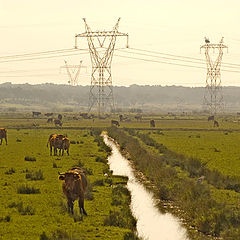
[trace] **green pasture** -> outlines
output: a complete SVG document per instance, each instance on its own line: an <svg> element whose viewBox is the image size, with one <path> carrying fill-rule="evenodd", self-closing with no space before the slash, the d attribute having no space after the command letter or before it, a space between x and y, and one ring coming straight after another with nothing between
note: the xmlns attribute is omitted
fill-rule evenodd
<svg viewBox="0 0 240 240"><path fill-rule="evenodd" d="M124 234L131 229L112 226L104 226L104 220L109 215L109 211L120 211L122 207L112 205L112 192L111 181L116 182L125 182L127 181L119 177L112 177L107 181L104 172L108 165L100 161L96 163L96 158L102 159L106 159L107 155L94 139L89 130L46 130L24 129L20 130L8 129L8 144L6 147L5 142L0 147L0 151L1 155L0 160L0 199L1 203L0 208L0 239L34 239L53 239L123 239ZM58 180L58 172L63 172L75 165L82 166L89 172L88 179L92 187L93 200L85 200L85 206L88 216L82 218L79 212L77 201L75 202L74 209L74 216L69 215L66 210L66 199L62 192L62 182ZM66 134L71 141L76 141L70 147L70 156L50 156L47 146L47 141L50 134L56 132L60 134ZM19 194L18 189L22 186L27 186L35 189L39 189L40 193L32 194ZM32 180L25 177L29 173L33 174L40 171L44 178L41 180ZM37 161L25 161L26 156ZM97 182L103 183L93 185ZM14 119L10 121L14 124Z"/></svg>
<svg viewBox="0 0 240 240"><path fill-rule="evenodd" d="M188 157L196 158L200 160L204 163L206 163L207 167L211 169L218 169L222 173L229 176L240 176L240 150L239 146L240 138L240 132L236 131L162 131L164 132L153 131L150 136L159 143L161 143L167 147L171 150L177 153L182 154Z"/></svg>
<svg viewBox="0 0 240 240"><path fill-rule="evenodd" d="M191 129L195 130L200 129L207 129L216 130L221 129L236 130L240 130L240 120L238 116L232 115L220 116L216 118L219 123L219 128L214 128L213 121L207 121L208 116L196 115L191 115L183 116L179 115L173 116L165 114L143 114L142 120L136 120L135 118L136 114L128 113L122 115L128 119L120 122L119 118L119 114L110 114L110 116L105 116L105 119L100 119L96 118L92 119L83 119L78 113L70 112L72 113L61 113L63 116L62 123L63 121L63 127L107 127L111 126L111 120L118 120L120 124L120 128L150 128L150 120L154 118L157 129ZM53 128L55 127L54 123L47 123L48 117L44 116L44 111L39 117L33 117L31 112L19 113L21 112L15 112L13 113L10 112L6 113L0 113L0 127L29 128L44 127ZM53 118L57 118L58 113L54 113ZM75 117L77 120L72 119Z"/></svg>

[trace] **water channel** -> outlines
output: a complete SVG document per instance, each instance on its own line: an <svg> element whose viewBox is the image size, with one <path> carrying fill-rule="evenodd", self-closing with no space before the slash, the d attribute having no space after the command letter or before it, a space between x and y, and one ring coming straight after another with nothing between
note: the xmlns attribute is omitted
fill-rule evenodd
<svg viewBox="0 0 240 240"><path fill-rule="evenodd" d="M144 186L140 183L137 180L134 176L133 170L126 158L122 156L117 147L115 143L105 135L103 135L105 144L109 146L112 150L112 154L109 156L108 161L111 170L112 170L114 175L128 176L128 180L127 187L131 194L131 208L133 215L137 220L137 231L139 236L145 240L188 240L187 236L186 231L180 223L177 218L170 214L162 214L155 206L155 202L153 196L150 192L146 190Z"/></svg>

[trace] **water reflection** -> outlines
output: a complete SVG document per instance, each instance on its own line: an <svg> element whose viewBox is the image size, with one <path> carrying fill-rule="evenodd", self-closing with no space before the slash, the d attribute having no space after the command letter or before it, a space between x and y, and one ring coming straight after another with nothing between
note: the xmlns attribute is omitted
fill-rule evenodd
<svg viewBox="0 0 240 240"><path fill-rule="evenodd" d="M109 139L107 135L104 135L104 140L106 144L112 149L112 155L108 157L108 162L112 171L114 175L128 176L129 180L127 184L128 189L131 193L131 199L132 197L131 206L132 212L137 220L137 231L140 237L144 239L153 240L187 240L186 234L186 230L181 226L177 219L170 214L163 214L155 207L155 203L153 199L153 195L144 188L142 184L137 181L134 176L133 171L127 159L122 156L114 142Z"/></svg>

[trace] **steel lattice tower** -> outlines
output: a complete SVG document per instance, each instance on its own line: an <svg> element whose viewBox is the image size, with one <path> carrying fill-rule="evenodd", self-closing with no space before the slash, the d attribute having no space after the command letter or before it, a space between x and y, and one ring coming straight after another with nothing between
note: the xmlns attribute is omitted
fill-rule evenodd
<svg viewBox="0 0 240 240"><path fill-rule="evenodd" d="M92 66L91 83L89 97L89 113L95 102L98 107L98 115L101 116L101 113L105 112L108 104L110 109L114 109L114 102L112 81L111 68L112 59L114 51L116 41L116 37L123 36L127 37L127 46L128 44L128 34L118 32L120 17L117 22L111 31L97 31L93 32L88 25L85 18L83 18L85 25L85 32L80 34L75 35L75 48L77 48L77 37L85 37L87 38L90 55Z"/></svg>
<svg viewBox="0 0 240 240"><path fill-rule="evenodd" d="M203 105L209 110L211 114L215 114L223 111L223 104L224 106L223 99L221 81L221 75L220 70L223 53L223 48L228 48L227 46L223 44L223 37L221 40L218 44L211 44L209 40L205 37L205 44L199 49L205 49L206 62L207 66L206 86L205 89ZM215 60L212 59L210 55L216 52L217 52L217 56Z"/></svg>
<svg viewBox="0 0 240 240"><path fill-rule="evenodd" d="M68 83L73 86L74 86L78 85L78 77L80 73L80 69L82 68L86 68L86 66L82 66L82 62L81 60L79 65L69 65L68 66L67 61L63 61L65 62L65 66L61 66L60 69L62 68L66 68L69 78L69 79Z"/></svg>

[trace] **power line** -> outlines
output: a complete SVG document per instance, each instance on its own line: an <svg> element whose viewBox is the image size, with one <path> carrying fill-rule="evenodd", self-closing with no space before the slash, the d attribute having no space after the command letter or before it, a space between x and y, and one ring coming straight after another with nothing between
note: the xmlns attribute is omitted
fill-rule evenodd
<svg viewBox="0 0 240 240"><path fill-rule="evenodd" d="M36 57L32 58L18 59L13 59L0 61L0 63L10 62L23 61L36 60L43 59L54 58L61 57L70 56L84 54L88 54L88 52L84 52L86 53L80 53L68 54L60 55L50 56Z"/></svg>
<svg viewBox="0 0 240 240"><path fill-rule="evenodd" d="M153 53L161 55L172 56L172 57L183 58L195 60L203 62L205 62L205 60L198 58L191 57L179 55L170 54L156 51L152 51L143 49L133 48L128 48L130 49L140 51L146 52ZM223 62L222 61L222 65L227 65L240 66L240 64L231 63Z"/></svg>
<svg viewBox="0 0 240 240"><path fill-rule="evenodd" d="M202 69L206 69L205 67L197 66L190 65L178 63L169 62L156 60L145 59L143 58L133 57L120 55L116 55L116 56L126 58L138 60L149 62L161 63L171 65L173 65L187 67ZM240 73L240 71L228 70L224 70L224 69L221 71L230 72Z"/></svg>
<svg viewBox="0 0 240 240"><path fill-rule="evenodd" d="M0 59L11 58L26 57L31 57L33 55L45 55L61 53L68 52L83 50L88 50L86 49L79 49L72 48L68 49L63 49L48 51L39 52L31 53L20 54L14 55L1 56Z"/></svg>

